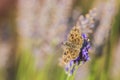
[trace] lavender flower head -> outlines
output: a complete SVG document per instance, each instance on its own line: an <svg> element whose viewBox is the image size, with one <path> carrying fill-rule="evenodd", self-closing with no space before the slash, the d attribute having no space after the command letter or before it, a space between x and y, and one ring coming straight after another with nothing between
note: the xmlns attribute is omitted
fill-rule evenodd
<svg viewBox="0 0 120 80"><path fill-rule="evenodd" d="M62 57L61 62L65 68L66 73L70 75L72 75L75 71L76 69L80 64L82 61L83 63L89 60L88 51L90 47L89 39L88 39L86 34L82 34L81 30L79 25L77 25L73 27L68 35L67 40L64 44L64 49L63 47L64 51Z"/></svg>

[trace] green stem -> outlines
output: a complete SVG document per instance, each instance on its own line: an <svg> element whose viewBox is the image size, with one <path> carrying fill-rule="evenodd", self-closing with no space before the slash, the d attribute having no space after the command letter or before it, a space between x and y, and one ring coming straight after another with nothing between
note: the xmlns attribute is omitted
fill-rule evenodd
<svg viewBox="0 0 120 80"><path fill-rule="evenodd" d="M71 75L71 80L74 80L75 79L75 75L78 69L78 66L75 66L75 70L72 76Z"/></svg>
<svg viewBox="0 0 120 80"><path fill-rule="evenodd" d="M79 65L78 66L74 65L75 71L74 70L73 75L69 76L68 74L66 80L74 80L75 79L75 75L78 69Z"/></svg>
<svg viewBox="0 0 120 80"><path fill-rule="evenodd" d="M66 80L70 80L70 76L68 74Z"/></svg>

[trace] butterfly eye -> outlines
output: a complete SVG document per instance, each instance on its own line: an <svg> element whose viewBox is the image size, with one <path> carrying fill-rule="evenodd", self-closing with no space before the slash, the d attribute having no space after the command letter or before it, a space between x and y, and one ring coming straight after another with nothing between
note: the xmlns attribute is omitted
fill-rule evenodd
<svg viewBox="0 0 120 80"><path fill-rule="evenodd" d="M67 55L66 51L65 53L64 51L64 55Z"/></svg>

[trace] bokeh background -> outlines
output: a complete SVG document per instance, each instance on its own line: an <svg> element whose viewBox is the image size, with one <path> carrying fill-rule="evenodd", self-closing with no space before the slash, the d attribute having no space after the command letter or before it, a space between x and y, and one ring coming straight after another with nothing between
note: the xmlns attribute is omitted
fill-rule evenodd
<svg viewBox="0 0 120 80"><path fill-rule="evenodd" d="M76 23L80 15L86 15L91 9L96 8L95 12L90 14L96 14L94 26L92 29L92 32L89 37L91 40L91 45L92 47L89 54L90 56L90 61L87 62L79 67L75 76L75 80L120 80L120 0L0 0L0 80L64 80L66 79L66 75L63 68L58 65L59 61L59 59L62 55L62 51L61 44L65 41L70 30ZM87 29L83 29L86 30L87 32Z"/></svg>

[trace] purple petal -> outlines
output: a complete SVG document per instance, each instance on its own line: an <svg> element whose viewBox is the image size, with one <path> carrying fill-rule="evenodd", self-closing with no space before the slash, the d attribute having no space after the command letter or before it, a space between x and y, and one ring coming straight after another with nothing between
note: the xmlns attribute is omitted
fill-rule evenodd
<svg viewBox="0 0 120 80"><path fill-rule="evenodd" d="M73 74L75 69L74 70L74 66L70 71L71 76Z"/></svg>
<svg viewBox="0 0 120 80"><path fill-rule="evenodd" d="M68 72L69 70L69 68L67 67L65 67L65 71Z"/></svg>
<svg viewBox="0 0 120 80"><path fill-rule="evenodd" d="M89 49L91 47L89 43L86 47Z"/></svg>
<svg viewBox="0 0 120 80"><path fill-rule="evenodd" d="M70 64L70 67L72 67L74 62L73 61L72 59L69 64Z"/></svg>
<svg viewBox="0 0 120 80"><path fill-rule="evenodd" d="M86 34L82 34L83 39L86 39L87 38Z"/></svg>

